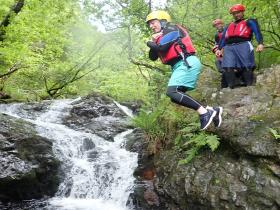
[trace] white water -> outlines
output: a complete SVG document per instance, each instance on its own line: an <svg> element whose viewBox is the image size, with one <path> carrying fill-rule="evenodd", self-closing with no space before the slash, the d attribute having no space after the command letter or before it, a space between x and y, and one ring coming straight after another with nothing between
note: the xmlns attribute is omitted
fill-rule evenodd
<svg viewBox="0 0 280 210"><path fill-rule="evenodd" d="M127 115L132 118L134 117L132 110L131 110L125 106L122 105L115 101L113 102Z"/></svg>
<svg viewBox="0 0 280 210"><path fill-rule="evenodd" d="M61 124L61 118L68 114L64 110L71 108L71 101L67 100L62 100L53 102L48 111L40 116L35 120L26 120L37 125L37 131L39 135L53 140L53 150L56 156L62 163L62 167L65 174L65 179L60 185L56 196L49 201L50 204L49 209L65 210L129 210L126 203L132 190L134 181L133 172L137 165L137 154L126 151L123 147L125 141L124 136L133 131L129 130L118 135L114 138L114 142L109 142L97 136L92 134L74 130ZM20 108L20 105L9 105L9 108L0 106L0 111L10 115L18 117L17 112Z"/></svg>

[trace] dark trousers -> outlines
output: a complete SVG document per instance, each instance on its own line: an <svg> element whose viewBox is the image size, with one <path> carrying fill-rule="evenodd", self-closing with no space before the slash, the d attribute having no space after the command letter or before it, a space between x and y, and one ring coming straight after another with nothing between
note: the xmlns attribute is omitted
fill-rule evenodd
<svg viewBox="0 0 280 210"><path fill-rule="evenodd" d="M225 77L225 73L223 68L222 67L222 60L217 58L215 62L216 67L221 74L221 88L227 88L228 86L227 81Z"/></svg>
<svg viewBox="0 0 280 210"><path fill-rule="evenodd" d="M253 85L254 79L253 69L245 69L247 68L238 69L226 68L224 74L225 80L229 88L230 87L232 89L236 87L237 86L249 86Z"/></svg>

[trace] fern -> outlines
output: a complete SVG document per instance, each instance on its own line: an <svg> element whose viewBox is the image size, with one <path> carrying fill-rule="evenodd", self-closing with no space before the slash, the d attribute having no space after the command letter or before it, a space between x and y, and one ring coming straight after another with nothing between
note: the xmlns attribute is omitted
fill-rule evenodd
<svg viewBox="0 0 280 210"><path fill-rule="evenodd" d="M206 140L207 144L210 148L212 152L216 150L218 147L220 143L219 141L219 137L218 137L215 135L208 135L207 137L206 135Z"/></svg>
<svg viewBox="0 0 280 210"><path fill-rule="evenodd" d="M180 160L178 164L180 165L189 163L194 157L198 154L199 148L194 147L189 150L187 150L185 154L186 154L186 158L181 160Z"/></svg>
<svg viewBox="0 0 280 210"><path fill-rule="evenodd" d="M205 147L209 147L210 148L212 152L216 150L220 144L218 136L211 134L210 135L205 132L198 131L197 127L195 128L193 123L190 127L187 127L181 130L181 132L186 132L188 133L183 133L179 136L177 136L176 140L177 148L179 148L182 150L186 150L185 154L185 158L179 161L179 164L185 164L190 162L199 152L199 150Z"/></svg>
<svg viewBox="0 0 280 210"><path fill-rule="evenodd" d="M158 110L157 111L151 112L142 112L135 118L133 120L134 125L141 128L146 131L146 132L150 134L154 134L161 133L161 129L159 125L158 120L159 116L163 114L163 112Z"/></svg>
<svg viewBox="0 0 280 210"><path fill-rule="evenodd" d="M280 134L278 134L277 130L270 128L269 129L270 131L273 135L275 139L280 139Z"/></svg>

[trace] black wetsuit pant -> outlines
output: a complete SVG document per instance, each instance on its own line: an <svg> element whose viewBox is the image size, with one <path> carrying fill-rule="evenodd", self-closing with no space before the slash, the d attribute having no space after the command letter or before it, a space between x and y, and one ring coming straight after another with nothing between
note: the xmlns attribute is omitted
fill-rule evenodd
<svg viewBox="0 0 280 210"><path fill-rule="evenodd" d="M233 88L237 86L249 86L253 85L254 79L253 69L242 68L242 69L224 68L225 79L227 83L230 88ZM243 83L241 84L240 85L240 80ZM239 80L239 81L237 80L238 78Z"/></svg>
<svg viewBox="0 0 280 210"><path fill-rule="evenodd" d="M202 105L184 92L188 91L187 90L187 88L183 86L170 86L167 88L167 92L166 94L169 98L170 96L171 101L177 104L190 108L194 110L198 110Z"/></svg>
<svg viewBox="0 0 280 210"><path fill-rule="evenodd" d="M217 58L215 62L216 66L216 67L221 74L221 88L227 88L228 86L227 81L225 76L225 72L223 68L222 67L222 60L218 59Z"/></svg>

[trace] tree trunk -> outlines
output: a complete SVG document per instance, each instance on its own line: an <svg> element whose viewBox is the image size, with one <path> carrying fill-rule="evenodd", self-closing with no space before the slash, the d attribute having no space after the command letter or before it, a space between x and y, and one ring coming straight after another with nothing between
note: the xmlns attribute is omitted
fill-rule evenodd
<svg viewBox="0 0 280 210"><path fill-rule="evenodd" d="M9 25L10 23L10 19L11 15L13 12L17 14L19 13L24 5L24 0L20 0L18 1L12 6L10 11L3 19L0 25L0 27L5 27ZM5 34L4 30L0 30L0 41L3 41L4 39L4 34Z"/></svg>

